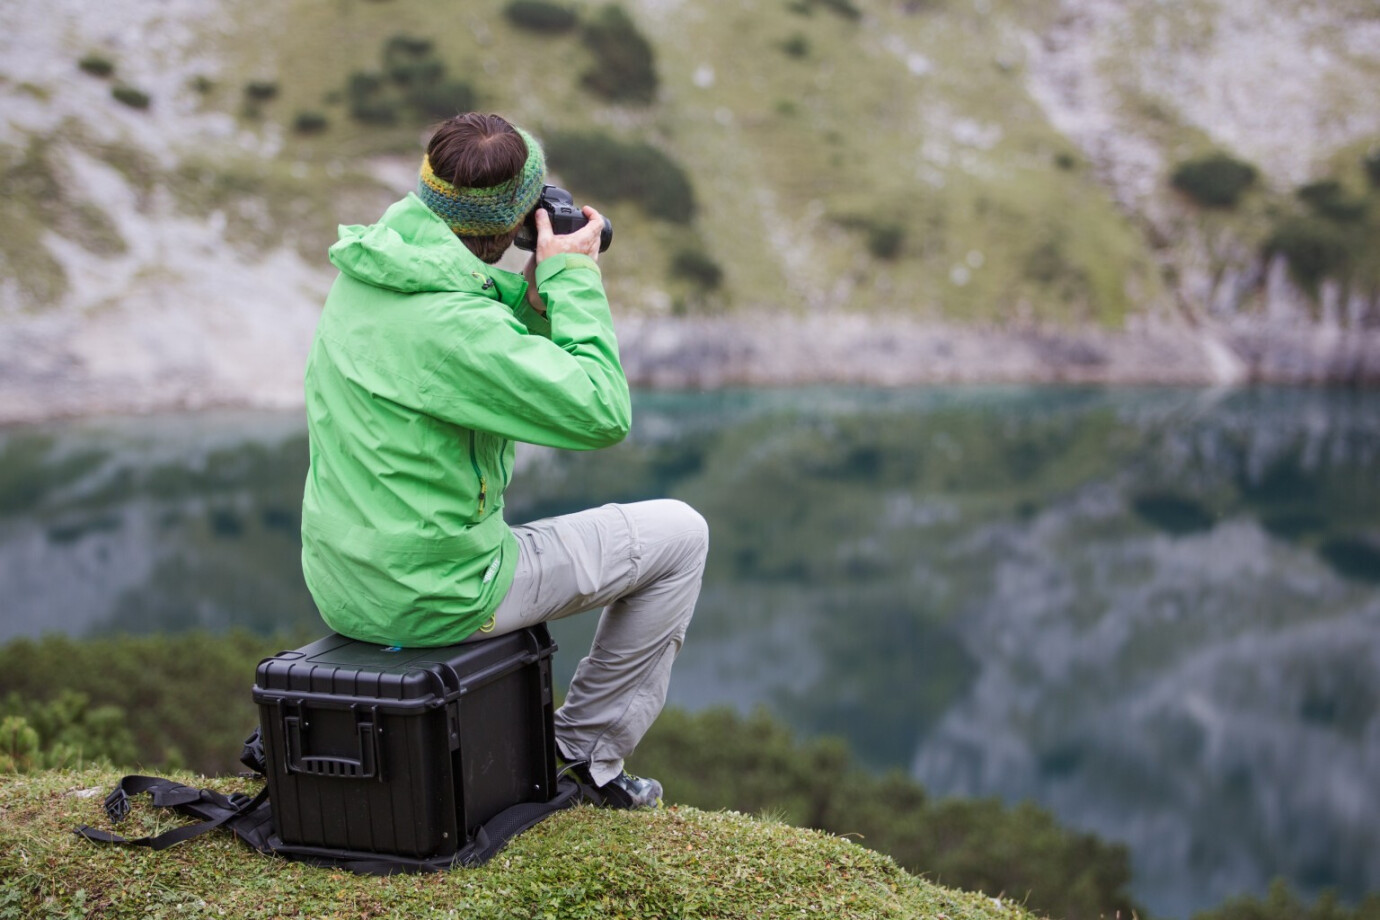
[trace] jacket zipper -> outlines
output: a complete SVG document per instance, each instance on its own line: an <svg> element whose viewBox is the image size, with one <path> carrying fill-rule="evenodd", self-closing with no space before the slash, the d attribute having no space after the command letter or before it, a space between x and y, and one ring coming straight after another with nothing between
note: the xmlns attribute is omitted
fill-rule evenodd
<svg viewBox="0 0 1380 920"><path fill-rule="evenodd" d="M470 433L470 457L473 468L479 483L478 508L478 515L482 517L485 509L487 494L487 479L482 473L477 459L476 432L471 428Z"/></svg>
<svg viewBox="0 0 1380 920"><path fill-rule="evenodd" d="M500 468L500 482L502 487L506 489L509 479L505 461L508 439L504 438L501 442L498 456Z"/></svg>

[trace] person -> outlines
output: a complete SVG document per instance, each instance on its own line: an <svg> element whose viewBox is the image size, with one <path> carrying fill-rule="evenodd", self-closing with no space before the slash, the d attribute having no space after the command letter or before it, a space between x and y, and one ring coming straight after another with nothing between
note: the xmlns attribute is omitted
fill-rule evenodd
<svg viewBox="0 0 1380 920"><path fill-rule="evenodd" d="M442 123L429 141L417 190L390 206L375 225L343 227L328 256L339 271L319 319L304 378L311 455L301 514L304 578L326 624L343 635L393 646L439 646L496 635L602 607L590 653L580 661L554 724L558 753L595 800L616 808L655 805L663 795L659 782L630 775L623 765L664 705L671 670L698 598L708 544L705 520L683 502L664 499L601 507L512 527L504 521L504 494L514 471L515 441L568 449L598 449L622 441L631 426L630 400L598 261L602 215L585 206L586 226L572 233L554 236L546 210L535 208L536 246L521 275L495 266L536 204L545 180L543 149L531 135L497 115L466 113Z"/></svg>

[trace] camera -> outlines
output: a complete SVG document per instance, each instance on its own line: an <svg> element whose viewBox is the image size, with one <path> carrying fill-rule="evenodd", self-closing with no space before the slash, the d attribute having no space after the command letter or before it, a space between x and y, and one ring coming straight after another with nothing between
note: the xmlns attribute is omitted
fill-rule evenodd
<svg viewBox="0 0 1380 920"><path fill-rule="evenodd" d="M549 213L553 235L563 235L575 232L588 222L580 208L575 205L569 192L557 186L544 185L535 208L527 217L517 233L514 243L518 248L529 251L535 251L537 240L535 218L536 208L543 208ZM604 217L600 245L600 252L606 251L611 243L613 230L611 222Z"/></svg>

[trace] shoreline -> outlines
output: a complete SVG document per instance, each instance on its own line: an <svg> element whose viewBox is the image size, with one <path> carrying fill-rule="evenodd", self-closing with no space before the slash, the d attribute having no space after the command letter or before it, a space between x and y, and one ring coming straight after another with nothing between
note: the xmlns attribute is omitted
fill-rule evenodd
<svg viewBox="0 0 1380 920"><path fill-rule="evenodd" d="M1241 323L1208 328L1142 319L1129 331L1015 326L980 328L851 314L798 317L774 315L684 319L637 316L616 320L626 376L634 387L665 390L838 385L896 387L944 384L1074 384L1119 386L1380 385L1380 329L1346 330L1321 325ZM94 362L56 337L16 335L0 353L0 426L73 418L229 408L290 409L303 405L300 382L311 334L302 323L295 327L265 341L265 329L241 342L216 342L221 356L271 352L277 360L193 362L185 355L144 355L142 360Z"/></svg>

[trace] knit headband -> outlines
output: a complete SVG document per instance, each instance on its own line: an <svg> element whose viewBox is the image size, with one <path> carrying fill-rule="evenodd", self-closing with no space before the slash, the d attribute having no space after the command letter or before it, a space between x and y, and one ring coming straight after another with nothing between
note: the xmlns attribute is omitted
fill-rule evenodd
<svg viewBox="0 0 1380 920"><path fill-rule="evenodd" d="M418 186L418 195L429 208L444 220L454 233L467 237L498 236L514 230L537 203L545 179L545 166L542 148L527 132L514 126L526 145L529 154L520 174L491 188L459 188L434 173L429 158L424 156Z"/></svg>

